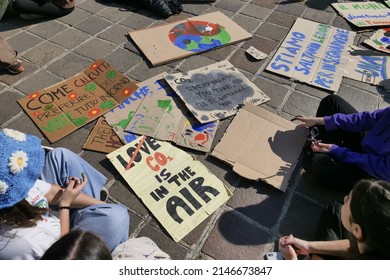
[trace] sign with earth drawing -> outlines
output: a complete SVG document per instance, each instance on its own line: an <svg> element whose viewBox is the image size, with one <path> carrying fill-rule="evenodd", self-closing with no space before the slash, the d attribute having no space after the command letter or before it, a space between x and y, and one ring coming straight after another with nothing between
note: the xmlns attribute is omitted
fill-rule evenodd
<svg viewBox="0 0 390 280"><path fill-rule="evenodd" d="M252 37L252 35L246 31L223 13L219 12L210 13L199 16L188 18L184 20L172 23L129 32L130 36L134 42L154 66L209 50L216 48L235 43Z"/></svg>

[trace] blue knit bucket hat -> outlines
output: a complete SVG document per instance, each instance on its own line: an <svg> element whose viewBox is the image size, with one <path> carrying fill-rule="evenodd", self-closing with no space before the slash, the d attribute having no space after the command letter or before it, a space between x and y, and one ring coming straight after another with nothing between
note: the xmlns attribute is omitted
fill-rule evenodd
<svg viewBox="0 0 390 280"><path fill-rule="evenodd" d="M33 186L39 177L44 164L44 151L41 146L41 142L39 138L11 129L2 129L0 132L0 209L1 209L13 206L25 198L28 192Z"/></svg>

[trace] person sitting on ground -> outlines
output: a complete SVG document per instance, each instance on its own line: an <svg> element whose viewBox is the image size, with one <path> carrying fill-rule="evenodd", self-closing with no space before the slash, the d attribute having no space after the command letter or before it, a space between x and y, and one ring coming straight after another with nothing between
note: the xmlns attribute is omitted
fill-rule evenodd
<svg viewBox="0 0 390 280"><path fill-rule="evenodd" d="M24 66L23 66L21 61L17 58L18 56L18 52L11 47L4 38L0 36L0 68L1 70L5 70L13 74L18 74L24 71Z"/></svg>
<svg viewBox="0 0 390 280"><path fill-rule="evenodd" d="M13 9L24 19L33 19L45 17L54 18L65 16L71 13L75 8L76 0L16 0L12 2Z"/></svg>
<svg viewBox="0 0 390 280"><path fill-rule="evenodd" d="M341 207L339 216L340 220L337 224L341 224L344 229L349 233L349 239L342 238L338 240L322 241L307 241L291 236L285 236L279 239L279 250L285 259L292 260L296 260L299 255L317 254L316 259L318 259L318 255L333 256L343 259L390 259L390 183L378 180L370 180L362 179L357 183L349 194L344 199L344 203ZM334 233L341 231L332 225Z"/></svg>
<svg viewBox="0 0 390 280"><path fill-rule="evenodd" d="M297 116L295 119L304 122L297 126L309 127L312 138L310 144L306 146L303 161L303 167L308 173L314 177L320 186L339 190L344 192L348 192L358 180L365 178L372 178L380 180L390 181L390 107L379 109L373 112L359 112L346 101L340 97L335 95L330 95L321 100L316 117Z"/></svg>
<svg viewBox="0 0 390 280"><path fill-rule="evenodd" d="M169 260L170 256L161 250L151 239L146 237L130 238L126 241L120 244L119 244L111 253L103 240L93 233L80 230L74 230L57 240L42 256L41 260L109 260L113 259L152 260Z"/></svg>
<svg viewBox="0 0 390 280"><path fill-rule="evenodd" d="M39 259L48 248L71 228L87 230L96 234L106 242L110 250L128 239L129 227L129 216L125 206L117 204L108 204L98 199L101 191L108 179L79 156L64 148L54 148L45 155L39 138L11 129L1 129L0 135L0 259L14 260L19 259ZM54 206L59 213L59 219L47 209Z"/></svg>

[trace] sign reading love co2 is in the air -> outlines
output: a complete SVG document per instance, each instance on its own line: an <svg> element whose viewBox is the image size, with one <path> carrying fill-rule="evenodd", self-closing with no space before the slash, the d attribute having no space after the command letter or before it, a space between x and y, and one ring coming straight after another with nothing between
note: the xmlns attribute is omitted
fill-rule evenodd
<svg viewBox="0 0 390 280"><path fill-rule="evenodd" d="M229 199L233 195L230 191L215 175L211 174L201 162L195 160L187 153L167 143L143 136L107 155L112 163L136 194L177 243L179 241Z"/></svg>

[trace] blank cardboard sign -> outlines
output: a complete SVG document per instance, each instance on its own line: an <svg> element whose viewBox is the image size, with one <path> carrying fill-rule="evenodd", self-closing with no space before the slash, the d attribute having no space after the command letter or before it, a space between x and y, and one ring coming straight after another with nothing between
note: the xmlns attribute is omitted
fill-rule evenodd
<svg viewBox="0 0 390 280"><path fill-rule="evenodd" d="M304 128L298 128L295 124L261 108L247 102L233 120L225 134L212 152L211 155L228 163L233 166L233 170L240 175L252 180L262 180L278 189L285 191L301 151L305 138L306 133Z"/></svg>

